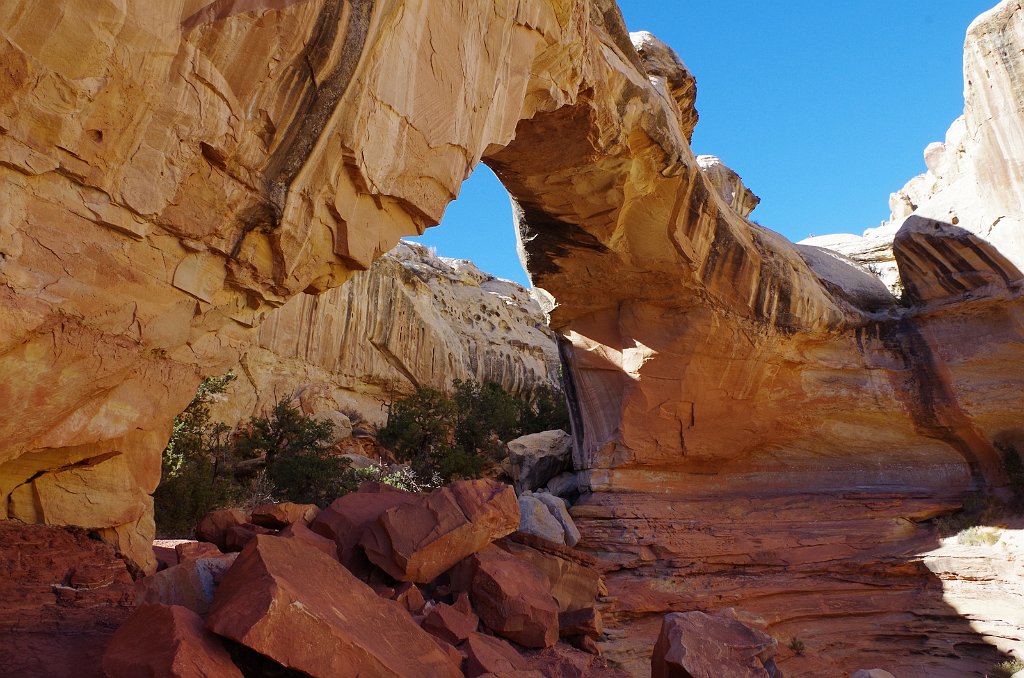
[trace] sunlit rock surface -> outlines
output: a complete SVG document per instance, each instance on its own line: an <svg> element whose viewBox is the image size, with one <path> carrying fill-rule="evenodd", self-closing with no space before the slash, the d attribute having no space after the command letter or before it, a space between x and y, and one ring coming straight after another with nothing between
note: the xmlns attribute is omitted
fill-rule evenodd
<svg viewBox="0 0 1024 678"><path fill-rule="evenodd" d="M232 423L270 408L278 399L313 391L344 411L355 412L360 419L377 425L385 422L388 403L421 387L447 390L454 379L495 382L510 392L527 397L540 386L560 387L558 353L555 339L537 302L520 285L485 274L470 262L437 257L424 246L403 242L343 285L320 295L301 294L270 314L258 330L258 344L247 351L234 371L239 378L229 386L223 402L213 409L214 418Z"/></svg>
<svg viewBox="0 0 1024 678"><path fill-rule="evenodd" d="M573 406L574 463L582 486L591 488L583 546L625 554L655 525L672 534L745 528L736 500L768 499L779 515L765 518L777 537L770 547L739 541L645 550L608 583L611 591L632 576L663 578L712 563L719 548L763 574L782 552L835 538L841 545L807 581L779 571L779 614L797 616L802 604L789 591L821 592L872 569L844 549L902 548L838 498L863 492L888 526L913 528L911 520L949 509L967 487L1004 484L999 450L1020 450L1021 316L1020 292L1022 17L1020 2L1007 0L973 24L966 46L967 100L962 135L930 153L929 168L951 188L917 187L928 201L910 204L892 251L912 306L903 308L841 259L809 254L741 216L746 208L703 171L688 144L695 119L692 79L668 48L644 37L633 42L611 0L435 1L420 3L325 0L179 1L150 6L66 1L6 4L0 10L0 322L0 395L7 407L0 431L2 510L33 522L63 522L83 493L93 509L78 521L150 568L151 492L171 418L186 405L202 375L226 371L255 343L261 320L293 298L337 286L408 235L435 223L477 161L492 167L514 197L522 252L560 340ZM840 641L893 612L893 602L868 595L859 619L818 655L831 670L864 667L863 649ZM707 495L720 497L692 519L666 509L666 501ZM947 637L912 614L904 634L929 647ZM758 607L772 581L751 576L735 607ZM825 502L782 521L788 500L810 489ZM977 636L965 631L962 651L944 665L984 660ZM847 612L822 605L804 616L811 628ZM666 610L657 603L616 615L623 625ZM919 567L908 576L909 601L929 578ZM613 524L636 518L637 532ZM592 526L613 525L604 537Z"/></svg>

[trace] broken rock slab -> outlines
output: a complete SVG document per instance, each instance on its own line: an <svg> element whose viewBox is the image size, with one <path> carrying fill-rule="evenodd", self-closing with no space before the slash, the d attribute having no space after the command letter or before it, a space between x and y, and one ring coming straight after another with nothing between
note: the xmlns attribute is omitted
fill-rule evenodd
<svg viewBox="0 0 1024 678"><path fill-rule="evenodd" d="M233 663L227 651L217 637L205 629L201 616L184 607L155 604L146 604L138 607L112 637L102 660L103 669L108 678L138 678L143 675L158 678L242 678L243 674Z"/></svg>
<svg viewBox="0 0 1024 678"><path fill-rule="evenodd" d="M775 639L738 621L733 610L729 608L713 615L697 611L666 614L651 659L652 678L718 678L724 676L739 678L782 678L782 674L773 661L779 645Z"/></svg>
<svg viewBox="0 0 1024 678"><path fill-rule="evenodd" d="M557 544L565 544L565 530L548 508L546 504L531 494L523 494L518 499L520 518L518 529L521 532L527 533Z"/></svg>
<svg viewBox="0 0 1024 678"><path fill-rule="evenodd" d="M399 581L429 583L464 558L478 551L495 540L516 531L520 516L515 494L511 487L492 480L454 481L426 495L415 495L410 501L384 512L373 525L366 530L360 543L370 561Z"/></svg>
<svg viewBox="0 0 1024 678"><path fill-rule="evenodd" d="M211 631L242 644L286 666L319 678L347 675L461 677L461 671L453 661L398 603L383 599L332 558L302 540L258 535L247 545L221 583L206 625Z"/></svg>
<svg viewBox="0 0 1024 678"><path fill-rule="evenodd" d="M535 648L550 647L557 642L559 635L558 603L550 593L549 584L543 573L531 564L495 546L490 546L460 564L452 574L453 584L459 588L468 587L471 599L482 622L495 633L526 647Z"/></svg>

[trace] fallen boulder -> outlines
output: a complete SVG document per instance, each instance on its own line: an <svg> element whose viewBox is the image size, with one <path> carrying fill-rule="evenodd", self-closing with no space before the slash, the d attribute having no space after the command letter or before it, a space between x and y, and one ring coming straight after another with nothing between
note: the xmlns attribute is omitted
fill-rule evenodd
<svg viewBox="0 0 1024 678"><path fill-rule="evenodd" d="M314 504L299 504L291 502L278 502L260 505L253 509L250 515L249 522L262 527L274 529L282 529L290 525L300 522L307 525L316 517L320 509Z"/></svg>
<svg viewBox="0 0 1024 678"><path fill-rule="evenodd" d="M239 552L258 534L270 535L276 533L276 531L250 523L229 526L223 536L223 550L230 552Z"/></svg>
<svg viewBox="0 0 1024 678"><path fill-rule="evenodd" d="M895 678L895 676L891 673L882 669L877 668L873 669L860 669L851 674L850 678ZM1013 678L1018 674L1014 674L1015 675L1010 677Z"/></svg>
<svg viewBox="0 0 1024 678"><path fill-rule="evenodd" d="M189 562L203 558L220 556L223 553L213 544L208 542L194 541L188 540L176 544L174 548L178 564Z"/></svg>
<svg viewBox="0 0 1024 678"><path fill-rule="evenodd" d="M480 633L471 633L461 648L467 655L465 670L466 678L476 678L488 674L503 674L516 671L529 670L529 661L506 642L500 639Z"/></svg>
<svg viewBox="0 0 1024 678"><path fill-rule="evenodd" d="M332 558L337 559L337 555L338 551L336 543L332 540L314 532L303 522L299 521L284 528L278 535L284 538L292 538L301 540L313 546Z"/></svg>
<svg viewBox="0 0 1024 678"><path fill-rule="evenodd" d="M526 490L533 490L544 486L549 480L562 473L572 469L572 439L570 435L560 430L552 430L522 436L509 442L508 447L515 489L520 493Z"/></svg>
<svg viewBox="0 0 1024 678"><path fill-rule="evenodd" d="M536 536L557 544L565 544L565 531L545 504L531 494L519 495L518 502L520 513L519 531Z"/></svg>
<svg viewBox="0 0 1024 678"><path fill-rule="evenodd" d="M329 506L320 512L310 525L311 529L318 534L334 541L337 547L337 559L352 572L361 572L370 565L359 545L365 531L374 524L385 511L415 500L416 495L406 491L383 484L366 482L362 484L357 492L346 495L337 499Z"/></svg>
<svg viewBox="0 0 1024 678"><path fill-rule="evenodd" d="M467 639L470 634L477 631L479 619L471 610L465 611L444 603L439 603L430 608L426 613L421 625L424 630L454 646Z"/></svg>
<svg viewBox="0 0 1024 678"><path fill-rule="evenodd" d="M483 623L494 632L525 647L538 648L553 646L559 637L558 604L550 593L546 579L536 567L493 545L468 558L453 575L453 579L463 586L468 582L470 596Z"/></svg>
<svg viewBox="0 0 1024 678"><path fill-rule="evenodd" d="M580 541L581 535L569 513L567 507L565 500L552 494L545 492L537 492L530 495L545 505L554 518L559 523L563 530L564 542L568 547L573 547Z"/></svg>
<svg viewBox="0 0 1024 678"><path fill-rule="evenodd" d="M218 589L206 628L271 658L286 667L302 671L316 678L346 675L459 677L463 675L450 656L441 650L431 636L417 626L407 611L393 601L382 599L335 560L302 540L259 535L244 549Z"/></svg>
<svg viewBox="0 0 1024 678"><path fill-rule="evenodd" d="M137 581L135 594L137 603L159 604L184 607L200 615L205 615L211 607L216 590L226 572L236 560L237 553L223 554L219 553L215 556L186 561Z"/></svg>
<svg viewBox="0 0 1024 678"><path fill-rule="evenodd" d="M519 510L512 487L490 480L455 481L426 495L417 495L411 500L382 513L376 522L366 530L360 543L370 561L398 580L425 583L430 582L464 558L476 552L493 541L514 531L519 523Z"/></svg>
<svg viewBox="0 0 1024 678"><path fill-rule="evenodd" d="M209 513L201 518L196 528L195 533L198 540L216 544L221 550L225 550L225 542L228 530L233 526L242 525L248 522L248 515L240 509L222 509Z"/></svg>
<svg viewBox="0 0 1024 678"><path fill-rule="evenodd" d="M717 678L723 676L742 678L781 678L782 674L773 660L778 648L777 641L763 632L749 627L736 619L734 611L730 608L713 615L697 611L667 614L665 618L651 658L652 678Z"/></svg>
<svg viewBox="0 0 1024 678"><path fill-rule="evenodd" d="M550 592L557 602L560 613L576 611L594 607L598 597L606 592L601 576L588 557L578 551L564 547L560 547L534 539L522 540L522 534L518 533L511 538L502 540L498 545L516 557L527 562L541 572L547 580Z"/></svg>
<svg viewBox="0 0 1024 678"><path fill-rule="evenodd" d="M154 604L139 606L112 637L102 660L102 667L108 678L137 678L142 675L156 678L242 678L242 673L234 664L218 638L204 629L202 617L185 607Z"/></svg>

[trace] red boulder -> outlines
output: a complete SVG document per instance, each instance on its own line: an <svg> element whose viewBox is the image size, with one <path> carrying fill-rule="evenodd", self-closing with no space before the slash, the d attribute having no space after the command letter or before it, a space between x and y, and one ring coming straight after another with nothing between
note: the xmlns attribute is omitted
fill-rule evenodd
<svg viewBox="0 0 1024 678"><path fill-rule="evenodd" d="M248 520L247 514L239 509L221 509L205 515L199 522L195 531L198 540L216 544L221 550L225 550L225 542L228 530L233 526L245 524Z"/></svg>
<svg viewBox="0 0 1024 678"><path fill-rule="evenodd" d="M477 678L485 674L494 673L498 674L529 669L529 661L506 642L497 638L479 633L471 633L461 648L467 655L465 670L466 678Z"/></svg>
<svg viewBox="0 0 1024 678"><path fill-rule="evenodd" d="M464 558L476 552L496 539L515 531L519 522L519 509L515 494L511 487L491 480L455 481L426 495L418 495L410 501L384 512L366 532L360 542L369 560L398 580L425 583L430 582Z"/></svg>
<svg viewBox="0 0 1024 678"><path fill-rule="evenodd" d="M416 495L387 485L375 483L363 483L357 492L346 495L336 500L327 508L320 512L310 525L311 529L318 534L334 541L337 546L337 556L340 562L352 572L363 572L369 567L369 563L358 545L366 529L373 525L384 512L415 499Z"/></svg>
<svg viewBox="0 0 1024 678"><path fill-rule="evenodd" d="M536 567L492 545L468 559L452 576L463 585L468 582L471 597L482 622L495 633L526 647L540 648L554 645L559 636L558 604L550 593L547 580Z"/></svg>
<svg viewBox="0 0 1024 678"><path fill-rule="evenodd" d="M316 548L332 558L337 559L337 546L334 541L314 532L302 522L298 521L286 527L280 532L279 536L286 538L292 538L302 540Z"/></svg>
<svg viewBox="0 0 1024 678"><path fill-rule="evenodd" d="M714 615L696 611L666 615L651 658L652 678L708 678L722 676L733 678L783 678L773 659L777 651L777 641L763 632L749 627L737 620L731 608Z"/></svg>
<svg viewBox="0 0 1024 678"><path fill-rule="evenodd" d="M477 631L479 620L477 616L471 611L467 613L444 603L439 603L431 608L426 614L421 626L426 631L452 645L457 645L468 638L469 634Z"/></svg>
<svg viewBox="0 0 1024 678"><path fill-rule="evenodd" d="M303 540L259 535L248 544L219 587L206 626L216 633L240 643L284 665L302 671L316 678L348 675L461 677L461 671L449 656L440 649L431 636L417 626L407 611L396 603L379 597L335 560Z"/></svg>
<svg viewBox="0 0 1024 678"><path fill-rule="evenodd" d="M281 529L294 524L301 523L307 526L317 515L320 509L314 504L299 504L291 502L280 502L260 505L252 510L249 522L264 527L274 529Z"/></svg>
<svg viewBox="0 0 1024 678"><path fill-rule="evenodd" d="M141 605L112 637L103 657L102 666L108 678L137 678L142 675L157 678L242 678L242 674L234 664L218 638L204 629L202 617L184 607L155 604Z"/></svg>

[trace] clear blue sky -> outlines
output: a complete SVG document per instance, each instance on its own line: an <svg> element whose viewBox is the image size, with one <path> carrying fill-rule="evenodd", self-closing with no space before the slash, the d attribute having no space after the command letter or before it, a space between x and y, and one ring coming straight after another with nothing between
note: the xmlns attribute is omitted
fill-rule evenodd
<svg viewBox="0 0 1024 678"><path fill-rule="evenodd" d="M697 78L699 122L692 142L695 153L721 156L763 200L751 218L795 240L830 233L863 231L888 217L888 195L924 169L922 153L927 143L943 140L947 127L963 110L962 45L967 26L980 13L996 5L996 0L731 0L619 0L630 31L649 30L675 49ZM449 207L440 226L415 239L435 247L440 255L470 259L485 271L527 284L517 257L508 196L491 172L481 165L464 185L458 200Z"/></svg>

